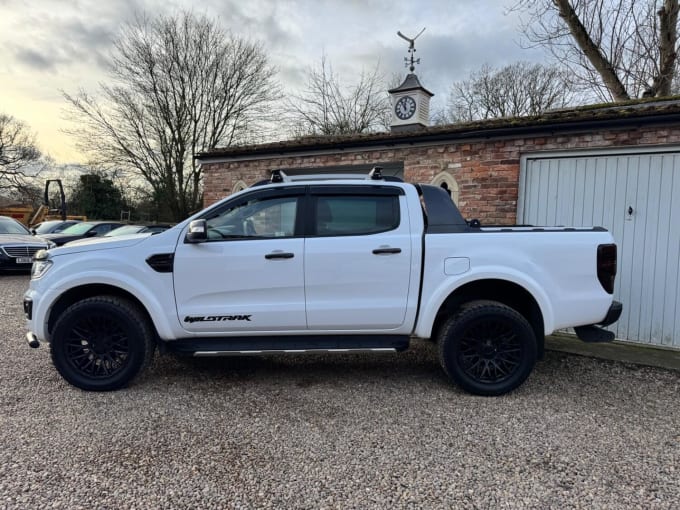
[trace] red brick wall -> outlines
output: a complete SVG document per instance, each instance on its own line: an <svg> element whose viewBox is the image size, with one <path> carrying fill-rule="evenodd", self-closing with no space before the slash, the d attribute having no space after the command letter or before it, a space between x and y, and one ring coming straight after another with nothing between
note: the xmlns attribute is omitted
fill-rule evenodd
<svg viewBox="0 0 680 510"><path fill-rule="evenodd" d="M634 130L615 130L592 133L567 135L563 134L513 139L452 143L439 145L383 150L369 150L353 151L346 149L339 153L313 156L294 156L244 161L204 164L204 205L209 205L230 194L235 184L240 180L248 185L269 177L271 170L279 168L297 168L376 163L390 161L403 161L405 181L428 183L440 172L447 171L455 178L459 186L459 206L465 218L479 218L483 223L502 224L511 224L516 222L520 160L521 154L572 149L586 149L671 144L680 144L680 127L663 128L649 128Z"/></svg>

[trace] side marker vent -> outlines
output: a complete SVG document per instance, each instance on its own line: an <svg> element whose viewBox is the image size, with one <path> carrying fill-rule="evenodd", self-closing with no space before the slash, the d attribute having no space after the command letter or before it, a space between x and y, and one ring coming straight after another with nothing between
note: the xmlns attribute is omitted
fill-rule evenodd
<svg viewBox="0 0 680 510"><path fill-rule="evenodd" d="M158 272L163 273L173 273L174 257L174 253L165 253L163 254L156 254L151 256L146 259L147 264L153 269Z"/></svg>

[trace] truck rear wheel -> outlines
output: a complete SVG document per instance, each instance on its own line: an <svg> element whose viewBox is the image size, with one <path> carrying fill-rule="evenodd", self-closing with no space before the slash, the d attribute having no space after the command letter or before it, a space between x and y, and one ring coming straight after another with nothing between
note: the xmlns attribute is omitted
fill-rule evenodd
<svg viewBox="0 0 680 510"><path fill-rule="evenodd" d="M50 349L52 360L59 373L71 384L84 390L97 391L107 391L119 389L126 386L152 359L155 346L153 333L147 319L136 306L125 300L112 296L97 296L78 301L67 308L57 321L51 336Z"/></svg>
<svg viewBox="0 0 680 510"><path fill-rule="evenodd" d="M453 381L470 393L487 396L500 395L510 392L519 386L528 378L536 362L537 348L535 335L530 325L524 317L513 309L501 303L490 301L474 301L465 305L442 326L438 338L440 363L447 374Z"/></svg>

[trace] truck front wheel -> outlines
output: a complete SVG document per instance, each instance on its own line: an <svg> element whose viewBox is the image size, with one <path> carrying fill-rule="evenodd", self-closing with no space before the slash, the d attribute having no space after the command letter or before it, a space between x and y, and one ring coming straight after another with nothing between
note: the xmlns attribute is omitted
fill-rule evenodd
<svg viewBox="0 0 680 510"><path fill-rule="evenodd" d="M536 338L532 328L525 318L515 310L501 303L492 301L474 301L465 305L444 324L439 333L438 340L440 362L447 375L456 383L470 393L488 396L505 394L520 386L529 376L536 362L537 352Z"/></svg>
<svg viewBox="0 0 680 510"><path fill-rule="evenodd" d="M138 308L128 301L114 296L97 296L78 301L66 309L56 322L50 339L50 351L53 362L59 373L71 384L84 390L97 391L107 391L119 389L127 385L151 360L155 345L153 333L147 319Z"/></svg>

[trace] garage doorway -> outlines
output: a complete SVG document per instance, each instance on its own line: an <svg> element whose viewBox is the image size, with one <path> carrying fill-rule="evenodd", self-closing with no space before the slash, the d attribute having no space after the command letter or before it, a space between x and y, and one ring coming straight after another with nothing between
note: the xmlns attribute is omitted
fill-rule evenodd
<svg viewBox="0 0 680 510"><path fill-rule="evenodd" d="M518 206L518 223L551 226L602 226L612 232L619 250L615 298L623 303L623 313L619 321L610 328L620 340L680 348L680 317L676 312L680 303L680 150L643 151L639 150L599 153L532 155L522 157Z"/></svg>

